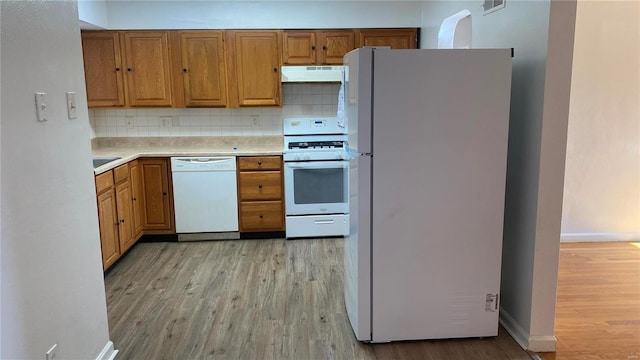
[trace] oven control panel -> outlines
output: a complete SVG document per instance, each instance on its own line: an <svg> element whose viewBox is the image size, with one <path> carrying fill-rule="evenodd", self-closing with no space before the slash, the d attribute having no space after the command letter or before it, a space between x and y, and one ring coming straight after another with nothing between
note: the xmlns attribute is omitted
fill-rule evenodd
<svg viewBox="0 0 640 360"><path fill-rule="evenodd" d="M285 118L283 122L283 131L284 135L316 135L339 134L347 134L347 129L338 125L338 121L337 117L311 117L309 118Z"/></svg>

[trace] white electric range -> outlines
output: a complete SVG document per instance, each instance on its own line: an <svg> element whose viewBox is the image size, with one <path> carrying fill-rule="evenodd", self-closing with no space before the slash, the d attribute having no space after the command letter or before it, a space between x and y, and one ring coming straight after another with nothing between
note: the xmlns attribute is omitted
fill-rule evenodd
<svg viewBox="0 0 640 360"><path fill-rule="evenodd" d="M312 117L308 118L284 118L284 143L285 147L283 152L286 225L286 238L343 236L349 233L349 183L348 179L349 163L346 151L346 128L340 126L336 117Z"/></svg>

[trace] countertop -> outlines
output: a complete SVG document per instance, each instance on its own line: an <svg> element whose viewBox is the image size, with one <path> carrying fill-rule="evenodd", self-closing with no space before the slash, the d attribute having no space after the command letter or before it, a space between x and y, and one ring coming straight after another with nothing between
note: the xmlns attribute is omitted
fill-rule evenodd
<svg viewBox="0 0 640 360"><path fill-rule="evenodd" d="M96 175L107 171L133 160L143 157L201 156L244 156L267 155L281 155L284 147L283 136L231 136L227 137L105 137L92 139L92 157L119 157L121 158L93 169Z"/></svg>

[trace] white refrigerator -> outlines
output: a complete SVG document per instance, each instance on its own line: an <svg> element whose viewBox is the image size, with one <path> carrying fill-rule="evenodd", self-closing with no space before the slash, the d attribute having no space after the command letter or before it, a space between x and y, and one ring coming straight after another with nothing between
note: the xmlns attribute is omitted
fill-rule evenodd
<svg viewBox="0 0 640 360"><path fill-rule="evenodd" d="M357 340L368 342L380 342L425 339L496 336L498 329L502 248L511 76L511 49L401 50L362 48L348 53L344 58L347 70L344 100L349 131L348 138L350 161L350 234L345 237L345 306Z"/></svg>

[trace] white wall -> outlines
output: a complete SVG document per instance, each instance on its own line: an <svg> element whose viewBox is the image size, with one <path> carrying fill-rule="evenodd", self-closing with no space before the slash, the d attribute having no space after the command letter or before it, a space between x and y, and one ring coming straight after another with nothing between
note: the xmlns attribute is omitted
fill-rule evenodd
<svg viewBox="0 0 640 360"><path fill-rule="evenodd" d="M107 27L107 16L106 1L102 0L78 0L78 15L83 29L102 29Z"/></svg>
<svg viewBox="0 0 640 360"><path fill-rule="evenodd" d="M592 1L578 0L570 109L562 230L563 241L608 240L640 240L640 1Z"/></svg>
<svg viewBox="0 0 640 360"><path fill-rule="evenodd" d="M421 22L421 1L119 1L109 0L107 5L108 29L193 29L208 28L212 29L255 28L273 28L277 29L290 28L317 28L398 27L419 27Z"/></svg>
<svg viewBox="0 0 640 360"><path fill-rule="evenodd" d="M484 16L479 1L424 1L421 48L433 48L437 46L437 34L441 21L448 16L466 8L472 12L473 34L472 44L476 48L515 48L513 68L506 198L501 299L502 322L523 346L536 351L555 346L553 331L560 223L561 199L564 168L565 134L570 80L557 74L570 70L574 15L570 12L575 1L507 1L505 8ZM549 16L555 12L561 13L565 18ZM567 54L563 47L569 50L569 62L567 65ZM550 27L555 29L550 35ZM551 96L558 97L554 102Z"/></svg>
<svg viewBox="0 0 640 360"><path fill-rule="evenodd" d="M2 30L1 35L1 156L2 167L1 180L1 292L0 359L44 359L44 354L54 343L58 344L58 359L95 359L109 341L104 284L101 263L96 202L90 154L89 124L84 84L79 27L77 21L68 21L78 17L76 1L1 1L0 8ZM42 123L36 121L34 92L47 92L49 121ZM65 95L67 91L76 91L78 119L67 120Z"/></svg>

